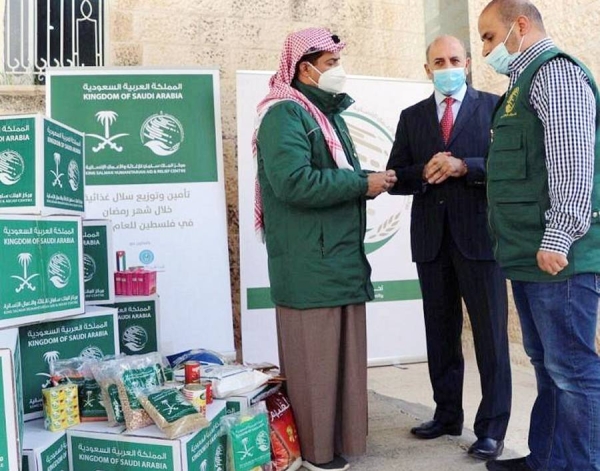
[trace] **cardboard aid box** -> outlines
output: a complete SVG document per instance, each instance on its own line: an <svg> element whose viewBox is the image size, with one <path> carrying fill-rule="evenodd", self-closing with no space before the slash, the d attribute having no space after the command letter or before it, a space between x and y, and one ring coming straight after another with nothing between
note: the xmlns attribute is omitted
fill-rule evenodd
<svg viewBox="0 0 600 471"><path fill-rule="evenodd" d="M217 400L207 407L207 417L211 422L206 428L178 439L168 440L156 426L152 426L119 434L106 425L90 423L73 427L67 430L69 453L70 469L74 471L95 471L102 469L113 471L143 471L152 470L175 471L195 471L199 470L226 471L226 436L222 434L220 422L225 413L225 402Z"/></svg>
<svg viewBox="0 0 600 471"><path fill-rule="evenodd" d="M267 383L247 393L229 396L225 398L227 414L232 414L240 412L246 412L250 407L255 405L281 389L281 383Z"/></svg>
<svg viewBox="0 0 600 471"><path fill-rule="evenodd" d="M0 406L1 410L0 419L0 471L12 471L20 469L23 423L21 377L20 372L21 368L20 361L18 329L9 329L0 331Z"/></svg>
<svg viewBox="0 0 600 471"><path fill-rule="evenodd" d="M84 151L84 134L59 122L39 115L0 116L0 212L20 214L67 214L84 216L84 182L85 170Z"/></svg>
<svg viewBox="0 0 600 471"><path fill-rule="evenodd" d="M114 264L114 257L112 239L112 223L108 220L83 220L83 263L85 290L85 303L91 305L105 304L114 302L115 291L114 276L115 269Z"/></svg>
<svg viewBox="0 0 600 471"><path fill-rule="evenodd" d="M51 217L0 215L0 296L0 328L20 325L80 314L84 311L84 300L82 230L81 218L72 216L61 216Z"/></svg>
<svg viewBox="0 0 600 471"><path fill-rule="evenodd" d="M117 314L116 309L101 307L89 306L85 314L67 319L28 326L19 327L20 347L20 352L22 360L23 406L26 420L32 420L43 416L42 388L50 385L49 363L53 360L78 357L101 358L106 355L113 355L119 353ZM91 409L98 404L89 403Z"/></svg>
<svg viewBox="0 0 600 471"><path fill-rule="evenodd" d="M119 339L120 343L120 352L128 355L137 354L142 354L159 351L159 298L157 294L150 296L139 297L123 296L116 296L114 304L106 305L108 307L118 308Z"/></svg>
<svg viewBox="0 0 600 471"><path fill-rule="evenodd" d="M22 471L69 471L69 466L67 452L67 440L65 432L50 432L44 429L44 420L37 420L24 424L23 446Z"/></svg>

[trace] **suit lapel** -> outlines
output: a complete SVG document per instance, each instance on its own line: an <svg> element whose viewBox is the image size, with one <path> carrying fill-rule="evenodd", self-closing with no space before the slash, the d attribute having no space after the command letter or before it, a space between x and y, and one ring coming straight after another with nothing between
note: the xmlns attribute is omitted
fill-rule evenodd
<svg viewBox="0 0 600 471"><path fill-rule="evenodd" d="M448 146L449 147L461 132L469 121L470 117L474 116L475 112L480 105L478 93L470 87L468 87L463 102L460 107L460 109L455 121Z"/></svg>
<svg viewBox="0 0 600 471"><path fill-rule="evenodd" d="M426 135L431 136L437 136L439 143L443 146L441 131L440 125L438 119L437 107L434 95L432 95L423 105L425 109L422 115L425 117L427 129L426 130Z"/></svg>

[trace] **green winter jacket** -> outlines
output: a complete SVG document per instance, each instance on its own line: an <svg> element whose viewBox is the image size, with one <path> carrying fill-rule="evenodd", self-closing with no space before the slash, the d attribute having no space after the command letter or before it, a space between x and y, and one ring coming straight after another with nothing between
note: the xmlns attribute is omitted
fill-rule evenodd
<svg viewBox="0 0 600 471"><path fill-rule="evenodd" d="M298 309L334 307L364 302L373 299L373 288L370 281L371 269L366 257L363 243L366 227L366 210L367 174L361 170L347 127L340 113L352 104L353 100L346 94L334 95L294 81L294 86L324 113L332 124L355 171L337 168L328 149L322 132L316 121L297 103L286 100L273 105L263 118L257 137L258 173L263 205L265 232L272 300L277 305Z"/></svg>
<svg viewBox="0 0 600 471"><path fill-rule="evenodd" d="M511 90L507 92L495 114L493 122L493 138L487 160L487 172L488 212L495 257L503 269L508 279L522 281L541 282L562 281L577 273L599 273L600 266L600 95L592 77L583 64L555 48L543 53L525 68ZM568 254L569 265L557 275L553 276L540 270L535 259L546 227L545 213L550 207L544 138L544 126L528 101L533 78L542 65L558 56L565 57L580 66L587 74L596 97L597 109L594 176L592 199L591 225L587 233L573 243Z"/></svg>

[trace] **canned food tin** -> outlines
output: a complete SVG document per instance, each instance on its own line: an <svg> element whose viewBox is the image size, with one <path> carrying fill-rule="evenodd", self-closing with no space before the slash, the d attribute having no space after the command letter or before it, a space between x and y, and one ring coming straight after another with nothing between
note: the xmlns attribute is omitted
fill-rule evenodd
<svg viewBox="0 0 600 471"><path fill-rule="evenodd" d="M200 361L188 361L184 363L185 380L185 384L196 383L200 382Z"/></svg>
<svg viewBox="0 0 600 471"><path fill-rule="evenodd" d="M183 389L182 392L184 396L201 414L206 415L206 389L203 385L195 383L197 384L186 384Z"/></svg>
<svg viewBox="0 0 600 471"><path fill-rule="evenodd" d="M213 401L212 386L212 382L210 381L202 381L202 385L206 388L206 404L208 405L212 403Z"/></svg>

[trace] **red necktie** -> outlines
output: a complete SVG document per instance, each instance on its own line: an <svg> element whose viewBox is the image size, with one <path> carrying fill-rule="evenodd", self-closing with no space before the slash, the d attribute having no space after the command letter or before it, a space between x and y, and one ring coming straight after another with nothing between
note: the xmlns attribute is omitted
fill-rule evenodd
<svg viewBox="0 0 600 471"><path fill-rule="evenodd" d="M454 118L453 120L452 104L456 101L453 97L448 97L443 100L447 104L440 122L443 140L445 144L448 144L451 134L453 126Z"/></svg>

